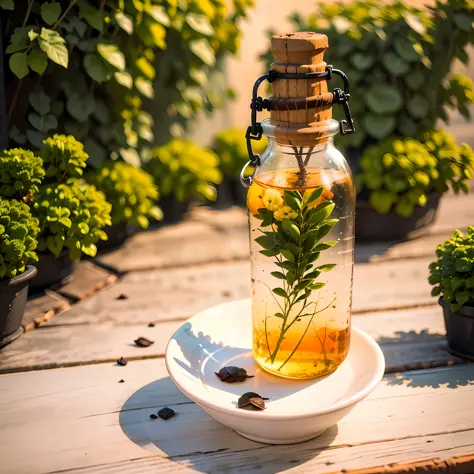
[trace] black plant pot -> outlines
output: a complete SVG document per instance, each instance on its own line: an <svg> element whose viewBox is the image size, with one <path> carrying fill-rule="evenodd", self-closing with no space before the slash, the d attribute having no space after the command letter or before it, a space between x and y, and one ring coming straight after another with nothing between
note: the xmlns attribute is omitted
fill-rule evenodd
<svg viewBox="0 0 474 474"><path fill-rule="evenodd" d="M159 200L158 205L162 210L164 217L162 222L161 220L161 224L170 224L175 223L181 220L188 209L190 204L190 200L180 201L176 200L173 196L167 196Z"/></svg>
<svg viewBox="0 0 474 474"><path fill-rule="evenodd" d="M474 360L474 307L470 306L464 306L455 312L451 312L450 305L444 302L443 298L439 298L439 303L443 308L445 324L447 333L447 339L450 350L453 354L459 356L472 360Z"/></svg>
<svg viewBox="0 0 474 474"><path fill-rule="evenodd" d="M428 197L425 207L416 206L412 215L406 218L400 216L392 210L385 214L380 214L370 206L368 200L357 199L356 204L356 222L355 235L357 241L376 241L405 240L415 238L425 234L429 228L435 221L441 196L439 193L431 193Z"/></svg>
<svg viewBox="0 0 474 474"><path fill-rule="evenodd" d="M74 264L69 257L68 251L62 251L57 258L50 253L38 253L39 260L36 264L37 270L38 271L37 275L32 281L30 286L31 292L37 292L57 284L64 283L71 278L71 276L74 270Z"/></svg>
<svg viewBox="0 0 474 474"><path fill-rule="evenodd" d="M222 183L217 188L217 199L212 207L219 209L224 209L236 205L242 207L246 207L247 188L243 187L239 178L225 177Z"/></svg>
<svg viewBox="0 0 474 474"><path fill-rule="evenodd" d="M10 280L0 281L0 348L11 342L22 334L22 329L21 325L27 299L28 291L28 287L32 278L36 275L37 269L33 266L28 265L24 272Z"/></svg>
<svg viewBox="0 0 474 474"><path fill-rule="evenodd" d="M133 233L128 223L120 222L107 227L104 229L109 239L105 241L101 240L96 244L99 251L104 251L113 249L121 246L125 242L127 238L131 236Z"/></svg>

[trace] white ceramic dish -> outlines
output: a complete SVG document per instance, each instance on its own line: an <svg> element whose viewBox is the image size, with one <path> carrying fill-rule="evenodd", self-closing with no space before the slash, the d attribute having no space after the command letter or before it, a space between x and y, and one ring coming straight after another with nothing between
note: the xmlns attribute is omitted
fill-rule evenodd
<svg viewBox="0 0 474 474"><path fill-rule="evenodd" d="M352 327L351 346L347 358L335 372L323 378L304 381L289 380L269 374L258 366L252 356L252 333L250 300L243 300L223 304L206 309L190 319L180 327L169 342L166 352L166 365L171 378L180 390L204 409L210 416L247 438L264 443L277 444L286 444L299 442L314 438L336 423L373 390L382 378L385 366L384 357L380 348L372 338L357 328ZM243 367L254 377L240 383L224 383L214 374L223 367L232 365ZM252 411L237 408L237 399L246 392L255 392L268 399L265 411Z"/></svg>

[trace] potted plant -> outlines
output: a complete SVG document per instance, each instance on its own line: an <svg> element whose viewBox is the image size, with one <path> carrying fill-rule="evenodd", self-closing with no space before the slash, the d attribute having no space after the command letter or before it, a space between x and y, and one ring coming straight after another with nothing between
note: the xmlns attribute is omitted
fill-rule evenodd
<svg viewBox="0 0 474 474"><path fill-rule="evenodd" d="M71 136L55 135L44 140L44 147L41 152L41 157L36 157L32 152L20 149L5 150L0 156L0 167L2 171L0 195L7 197L16 197L29 205L33 216L39 220L41 232L38 236L38 259L37 264L38 274L31 284L32 290L42 289L60 281L72 273L74 260L80 260L82 253L93 257L97 250L95 244L99 239L106 240L107 236L103 229L106 225L110 225L110 205L103 194L81 180L88 157L84 150L83 144Z"/></svg>
<svg viewBox="0 0 474 474"><path fill-rule="evenodd" d="M240 174L243 167L249 160L247 149L245 134L245 130L238 128L231 128L220 131L216 136L213 143L212 148L219 158L220 162L219 166L224 178L218 190L218 200L224 205L229 202L241 206L245 206L246 191L240 182ZM252 145L254 153L259 154L263 153L267 145L267 140L265 136L262 136L262 140L253 142ZM251 173L252 171L249 167L247 172Z"/></svg>
<svg viewBox="0 0 474 474"><path fill-rule="evenodd" d="M149 161L145 164L145 168L153 177L162 197L160 204L163 210L165 221L172 222L180 219L188 207L191 200L196 199L200 201L215 201L217 193L215 186L222 181L222 175L219 169L219 159L213 151L199 146L190 140L180 139L173 139L164 146L153 148Z"/></svg>
<svg viewBox="0 0 474 474"><path fill-rule="evenodd" d="M29 283L36 273L36 267L27 264L38 261L35 250L37 243L36 237L39 232L39 221L32 216L27 205L17 200L0 198L0 348L20 335L22 331L21 324L26 303Z"/></svg>
<svg viewBox="0 0 474 474"><path fill-rule="evenodd" d="M454 236L437 247L436 252L437 260L429 265L430 272L429 283L433 285L432 296L440 296L439 303L443 309L449 347L454 354L474 360L474 226L469 226L467 236L458 230L454 231Z"/></svg>
<svg viewBox="0 0 474 474"><path fill-rule="evenodd" d="M294 27L302 31L315 31L328 35L330 47L325 55L325 61L346 73L350 81L351 90L350 105L356 129L356 134L336 138L336 146L343 150L355 174L360 173L361 159L368 148L382 140L407 137L414 138L419 137L422 144L426 145L420 134L426 130L434 130L440 121L449 122L448 109L455 110L469 119L469 104L474 100L474 85L471 78L452 72L453 63L458 60L467 64L469 59L467 51L473 40L474 5L470 0L437 0L432 7L412 6L397 0L387 3L370 0L354 0L343 3L324 2L318 4L316 12L305 17L295 13L290 19ZM358 195L359 204L357 220L361 219L363 210L368 209L374 229L385 230L384 219L372 211L366 191L359 189L363 194ZM372 239L382 239L383 235L372 232ZM335 118L341 119L342 110L335 110ZM270 53L261 56L268 62L272 61ZM410 222L420 224L420 219L415 216ZM430 202L434 208L438 205L435 200ZM341 86L333 79L334 87ZM409 223L405 222L405 229L409 229Z"/></svg>
<svg viewBox="0 0 474 474"><path fill-rule="evenodd" d="M153 177L144 170L123 162L108 161L103 167L87 174L86 178L88 182L96 186L96 188L104 193L107 200L112 205L111 216L112 226L105 229L108 236L106 243L107 247L120 245L130 234L136 228L147 229L150 224L150 219L161 220L163 216L161 209L156 204L159 195L157 188L153 181Z"/></svg>
<svg viewBox="0 0 474 474"><path fill-rule="evenodd" d="M359 197L356 204L356 237L361 240L393 240L416 236L426 232L435 219L439 201L442 194L452 188L456 194L461 191L467 193L469 189L468 181L474 174L474 153L468 145L457 146L453 137L441 129L422 134L421 141L409 138L390 138L366 149L360 163L360 170L355 176Z"/></svg>

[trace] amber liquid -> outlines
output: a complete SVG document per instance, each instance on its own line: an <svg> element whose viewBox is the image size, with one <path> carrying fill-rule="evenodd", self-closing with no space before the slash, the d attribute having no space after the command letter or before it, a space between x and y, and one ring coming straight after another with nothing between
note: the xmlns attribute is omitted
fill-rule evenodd
<svg viewBox="0 0 474 474"><path fill-rule="evenodd" d="M351 177L342 172L312 168L302 177L297 169L278 170L262 174L256 178L249 190L247 198L251 228L252 274L253 354L259 365L269 372L288 378L303 379L319 377L334 371L344 360L349 350L353 249L353 226L354 191ZM303 304L298 303L292 308L286 322L275 316L284 304L284 299L271 293L271 289L282 284L270 272L280 270L275 264L275 258L263 256L258 252L262 248L253 240L260 235L260 221L252 216L264 205L263 198L267 189L278 190L282 197L285 190L296 190L302 193L324 186L325 190L314 206L326 199L332 199L337 205L330 217L339 219L338 223L324 240L337 240L337 244L331 249L323 251L317 263L333 263L337 266L321 278L327 285L320 290L313 290L309 299L311 311L316 314L297 319ZM282 332L294 318L294 323L286 330L282 340Z"/></svg>

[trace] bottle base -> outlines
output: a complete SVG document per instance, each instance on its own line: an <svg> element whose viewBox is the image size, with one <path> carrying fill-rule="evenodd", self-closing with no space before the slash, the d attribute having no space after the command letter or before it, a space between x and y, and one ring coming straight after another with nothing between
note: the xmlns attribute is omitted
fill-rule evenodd
<svg viewBox="0 0 474 474"><path fill-rule="evenodd" d="M309 373L302 373L298 374L290 371L285 373L278 371L278 369L273 369L269 367L265 364L260 361L254 356L255 360L260 367L268 373L283 378L293 380L306 380L317 379L322 378L332 373L338 368L345 358L339 362L335 363L331 361L331 363L326 370L321 370L317 372Z"/></svg>

